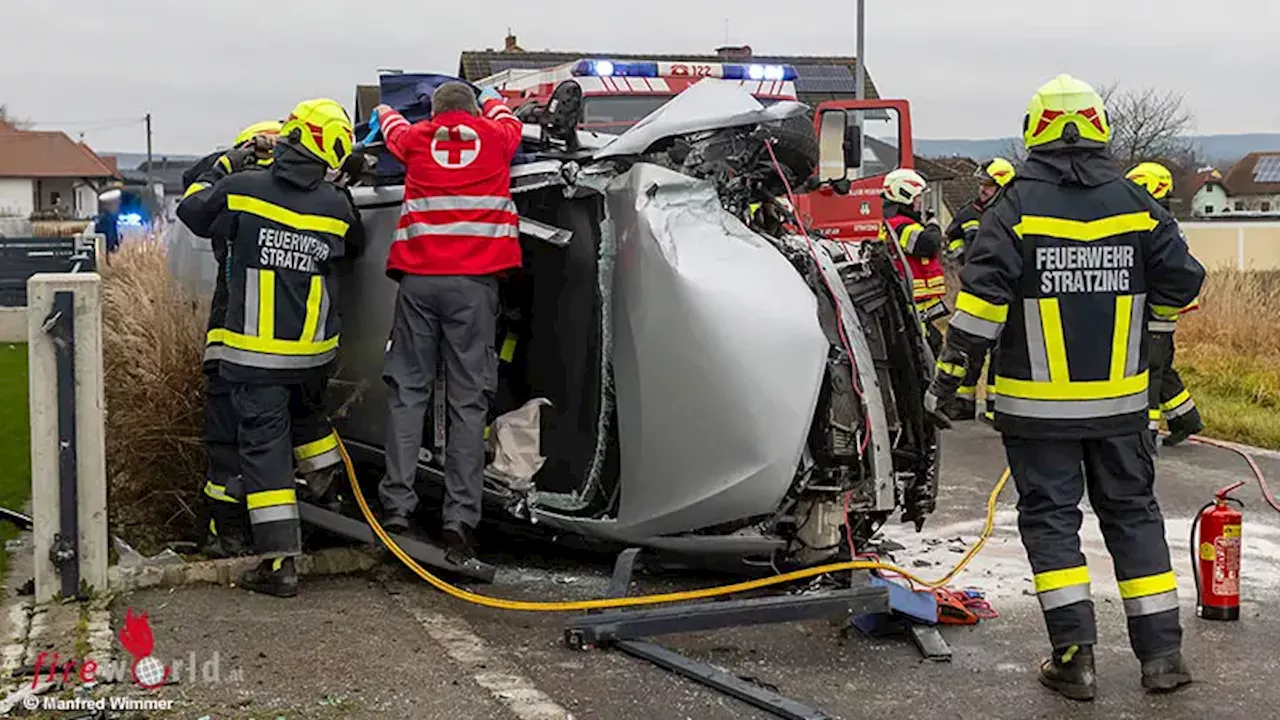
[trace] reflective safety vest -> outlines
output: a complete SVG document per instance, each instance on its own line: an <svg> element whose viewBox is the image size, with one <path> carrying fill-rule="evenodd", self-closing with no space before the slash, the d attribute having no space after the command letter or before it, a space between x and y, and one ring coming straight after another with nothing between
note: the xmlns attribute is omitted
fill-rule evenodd
<svg viewBox="0 0 1280 720"><path fill-rule="evenodd" d="M924 305L927 301L945 296L946 290L944 269L937 255L936 246L932 251L921 256L919 246L926 233L938 232L932 228L927 229L918 222L907 216L898 214L890 217L881 225L878 238L884 242L892 235L896 237L907 257L907 262L911 272L913 297L918 305Z"/></svg>

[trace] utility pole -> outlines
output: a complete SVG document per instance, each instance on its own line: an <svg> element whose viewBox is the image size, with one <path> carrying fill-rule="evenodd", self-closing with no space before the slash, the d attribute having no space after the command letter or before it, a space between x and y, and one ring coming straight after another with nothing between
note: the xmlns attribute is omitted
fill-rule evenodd
<svg viewBox="0 0 1280 720"><path fill-rule="evenodd" d="M856 9L857 21L855 81L856 85L855 97L858 101L866 98L865 85L866 76L865 71L865 11L864 0L856 0Z"/></svg>
<svg viewBox="0 0 1280 720"><path fill-rule="evenodd" d="M152 209L155 194L152 176L152 126L151 122L152 118L151 113L145 115L146 142L147 150L147 167L145 175L147 188L146 196L148 209Z"/></svg>

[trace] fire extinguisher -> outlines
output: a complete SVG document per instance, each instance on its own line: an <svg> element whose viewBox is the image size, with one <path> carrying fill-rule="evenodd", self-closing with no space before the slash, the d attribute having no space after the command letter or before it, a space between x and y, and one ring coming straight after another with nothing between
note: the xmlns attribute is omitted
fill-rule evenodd
<svg viewBox="0 0 1280 720"><path fill-rule="evenodd" d="M1242 483L1218 491L1214 501L1205 505L1197 515L1192 527L1191 538L1191 553L1197 592L1197 616L1204 619L1230 621L1239 620L1239 590L1242 542L1242 512L1230 505L1234 503L1242 508L1243 504L1227 495Z"/></svg>

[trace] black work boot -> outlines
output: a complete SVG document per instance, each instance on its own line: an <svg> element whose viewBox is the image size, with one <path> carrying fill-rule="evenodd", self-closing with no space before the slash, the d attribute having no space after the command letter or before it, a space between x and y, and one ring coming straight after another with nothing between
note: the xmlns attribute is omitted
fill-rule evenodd
<svg viewBox="0 0 1280 720"><path fill-rule="evenodd" d="M302 476L303 485L305 486L307 499L321 506L332 510L339 486L335 481L345 470L339 466L333 466L307 473Z"/></svg>
<svg viewBox="0 0 1280 720"><path fill-rule="evenodd" d="M229 525L221 525L214 519L210 519L204 545L202 551L206 556L216 559L221 559L246 556L252 554L252 544L244 530L234 523Z"/></svg>
<svg viewBox="0 0 1280 720"><path fill-rule="evenodd" d="M380 523L385 531L390 534L406 534L410 529L411 525L408 517L402 514L394 513L387 513L381 518Z"/></svg>
<svg viewBox="0 0 1280 720"><path fill-rule="evenodd" d="M446 549L446 559L457 565L462 565L475 557L473 530L465 526L450 527L443 530L442 536Z"/></svg>
<svg viewBox="0 0 1280 720"><path fill-rule="evenodd" d="M1168 693L1176 690L1191 683L1192 678L1179 650L1172 654L1157 658L1143 661L1141 665L1142 679L1142 686L1152 693Z"/></svg>
<svg viewBox="0 0 1280 720"><path fill-rule="evenodd" d="M298 580L294 557L265 559L257 566L241 575L239 582L240 586L251 591L283 598L295 597L298 592Z"/></svg>
<svg viewBox="0 0 1280 720"><path fill-rule="evenodd" d="M957 398L951 402L944 411L947 418L953 421L971 421L975 419L976 415L976 403L972 400L961 398Z"/></svg>
<svg viewBox="0 0 1280 720"><path fill-rule="evenodd" d="M1093 701L1096 694L1096 684L1093 645L1074 645L1064 650L1054 652L1053 656L1042 663L1039 674L1041 684L1070 699L1080 701Z"/></svg>

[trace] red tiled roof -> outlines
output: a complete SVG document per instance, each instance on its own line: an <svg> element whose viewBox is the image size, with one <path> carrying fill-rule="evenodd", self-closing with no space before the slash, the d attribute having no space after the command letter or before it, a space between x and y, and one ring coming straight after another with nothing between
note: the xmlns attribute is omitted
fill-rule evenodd
<svg viewBox="0 0 1280 720"><path fill-rule="evenodd" d="M62 132L54 131L17 131L5 130L0 132L0 177L35 178L71 177L78 178L97 178L116 177L116 171L86 146L73 141Z"/></svg>
<svg viewBox="0 0 1280 720"><path fill-rule="evenodd" d="M1254 170L1256 165L1265 158L1280 157L1280 152L1254 152L1246 156L1238 162L1228 171L1224 183L1232 196L1271 195L1280 194L1280 182L1255 182L1254 177Z"/></svg>
<svg viewBox="0 0 1280 720"><path fill-rule="evenodd" d="M1207 167L1192 171L1182 171L1172 168L1174 175L1174 197L1189 200L1194 197L1197 192L1207 184L1214 182L1225 185L1223 176L1216 168Z"/></svg>

